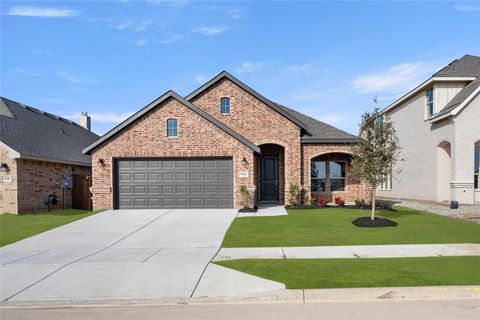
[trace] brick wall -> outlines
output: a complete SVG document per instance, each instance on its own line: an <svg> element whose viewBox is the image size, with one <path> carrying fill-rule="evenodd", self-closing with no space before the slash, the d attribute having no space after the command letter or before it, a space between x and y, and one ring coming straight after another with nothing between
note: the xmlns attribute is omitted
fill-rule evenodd
<svg viewBox="0 0 480 320"><path fill-rule="evenodd" d="M300 184L300 128L295 124L229 80L225 78L209 88L193 99L192 103L202 108L214 117L259 146L268 143L272 143L280 145L285 148L284 159L285 157L285 189L292 183ZM223 96L231 98L231 111L230 115L221 115L220 110L220 100ZM288 196L283 191L285 202Z"/></svg>
<svg viewBox="0 0 480 320"><path fill-rule="evenodd" d="M242 143L189 109L177 100L170 98L134 122L100 146L92 151L92 170L93 184L92 188L94 209L107 208L113 208L112 179L114 158L133 157L233 157L234 177L235 187L234 196L235 206L240 206L240 195L239 190L241 185L246 185L251 191L255 193L255 186L253 182L253 169L254 165L253 151ZM170 118L178 119L178 137L167 137L166 122ZM248 177L238 177L238 171L249 171ZM241 162L244 157L248 163L246 167ZM98 163L99 158L104 160L104 166Z"/></svg>
<svg viewBox="0 0 480 320"><path fill-rule="evenodd" d="M17 168L15 159L11 158L7 150L0 147L0 162L8 164L9 171L6 172L0 171L0 213L6 213L4 212L14 213L18 213L17 204Z"/></svg>
<svg viewBox="0 0 480 320"><path fill-rule="evenodd" d="M352 202L356 199L363 199L370 201L372 196L371 189L366 183L357 179L352 175L351 164L351 160L352 146L348 144L303 144L304 160L304 187L307 196L311 194L311 183L310 179L311 173L311 161L312 159L324 161L333 161L337 160L346 162L346 186L345 191L330 192L329 186L327 181L326 192L320 193L314 193L315 196L326 196L329 201L333 201L334 196L340 196L347 202Z"/></svg>
<svg viewBox="0 0 480 320"><path fill-rule="evenodd" d="M63 209L63 191L61 184L65 177L76 174L81 175L89 175L91 171L91 167L74 165L17 159L18 198L18 212L21 213L25 212L42 211L49 209L45 203L48 199L48 195L53 194L57 195L59 201L58 205L51 207L54 209ZM71 208L72 200L72 194L71 189L67 189L67 208Z"/></svg>

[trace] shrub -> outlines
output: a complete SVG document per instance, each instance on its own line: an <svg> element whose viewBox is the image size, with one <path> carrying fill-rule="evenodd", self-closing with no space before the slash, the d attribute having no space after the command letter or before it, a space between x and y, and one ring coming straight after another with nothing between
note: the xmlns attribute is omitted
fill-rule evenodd
<svg viewBox="0 0 480 320"><path fill-rule="evenodd" d="M345 202L340 196L336 196L334 199L334 202L337 207L344 207L345 203Z"/></svg>
<svg viewBox="0 0 480 320"><path fill-rule="evenodd" d="M327 202L328 204L327 198L324 196L320 196L318 197L317 197L316 201L318 206L322 208L328 207L327 206Z"/></svg>
<svg viewBox="0 0 480 320"><path fill-rule="evenodd" d="M299 205L299 188L297 184L293 183L291 183L289 187L289 198L288 200L290 205L294 207Z"/></svg>
<svg viewBox="0 0 480 320"><path fill-rule="evenodd" d="M386 210L392 210L392 209L394 202L386 200L378 200L376 201L376 205L379 209Z"/></svg>
<svg viewBox="0 0 480 320"><path fill-rule="evenodd" d="M244 185L243 184L240 188L241 197L241 204L244 209L250 208L250 192L246 186Z"/></svg>
<svg viewBox="0 0 480 320"><path fill-rule="evenodd" d="M316 204L317 200L315 197L316 196L310 196L310 197L308 202L310 206L314 206Z"/></svg>
<svg viewBox="0 0 480 320"><path fill-rule="evenodd" d="M362 209L366 207L366 201L363 199L356 199L355 202L356 207L361 208L362 208Z"/></svg>

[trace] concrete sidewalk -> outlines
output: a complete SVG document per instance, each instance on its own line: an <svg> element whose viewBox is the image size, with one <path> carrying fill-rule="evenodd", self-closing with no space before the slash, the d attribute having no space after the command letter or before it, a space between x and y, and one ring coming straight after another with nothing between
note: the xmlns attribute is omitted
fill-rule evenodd
<svg viewBox="0 0 480 320"><path fill-rule="evenodd" d="M245 259L317 259L340 258L386 258L409 257L461 256L480 256L480 244L409 244L407 245L376 245L354 246L329 246L307 247L263 247L241 248L222 248L215 257L214 261Z"/></svg>

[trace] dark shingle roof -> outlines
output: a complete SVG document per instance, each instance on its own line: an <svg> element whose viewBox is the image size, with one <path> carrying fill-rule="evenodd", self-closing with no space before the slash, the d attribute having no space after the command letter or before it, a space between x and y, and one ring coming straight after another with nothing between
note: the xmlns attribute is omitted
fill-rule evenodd
<svg viewBox="0 0 480 320"><path fill-rule="evenodd" d="M91 165L91 157L83 154L81 150L100 137L98 135L67 119L53 115L8 99L0 97L0 141L19 153L21 157L36 159L42 159L46 161Z"/></svg>
<svg viewBox="0 0 480 320"><path fill-rule="evenodd" d="M480 77L470 83L455 95L447 104L444 108L433 117L430 119L433 120L449 113L466 100L476 89L480 87Z"/></svg>
<svg viewBox="0 0 480 320"><path fill-rule="evenodd" d="M346 132L327 124L292 109L279 104L276 105L281 108L290 114L304 123L307 127L306 132L302 136L301 141L304 143L349 143L357 141L357 136Z"/></svg>
<svg viewBox="0 0 480 320"><path fill-rule="evenodd" d="M457 59L452 62L433 75L433 77L476 77L480 76L480 57L471 55L465 55L459 59Z"/></svg>

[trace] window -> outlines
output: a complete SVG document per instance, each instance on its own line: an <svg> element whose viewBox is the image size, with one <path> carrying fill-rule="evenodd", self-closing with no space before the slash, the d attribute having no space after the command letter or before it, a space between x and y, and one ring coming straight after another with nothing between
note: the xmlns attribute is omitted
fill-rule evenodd
<svg viewBox="0 0 480 320"><path fill-rule="evenodd" d="M221 114L230 114L230 98L224 97L222 98L221 99Z"/></svg>
<svg viewBox="0 0 480 320"><path fill-rule="evenodd" d="M337 191L345 191L345 162L334 161L330 161L330 189L332 192Z"/></svg>
<svg viewBox="0 0 480 320"><path fill-rule="evenodd" d="M433 116L434 114L434 105L433 92L433 88L431 88L427 90L426 95L426 108L427 118L429 118Z"/></svg>
<svg viewBox="0 0 480 320"><path fill-rule="evenodd" d="M167 122L167 136L170 137L176 137L178 132L177 123L177 119L168 119Z"/></svg>
<svg viewBox="0 0 480 320"><path fill-rule="evenodd" d="M312 161L311 166L311 191L314 192L325 192L326 190L326 162L324 161Z"/></svg>
<svg viewBox="0 0 480 320"><path fill-rule="evenodd" d="M381 184L380 186L380 190L392 190L392 180L393 182L392 176L390 173L387 177L386 181Z"/></svg>
<svg viewBox="0 0 480 320"><path fill-rule="evenodd" d="M474 188L478 190L479 189L480 189L479 185L480 165L480 142L478 142L475 144L474 159Z"/></svg>

